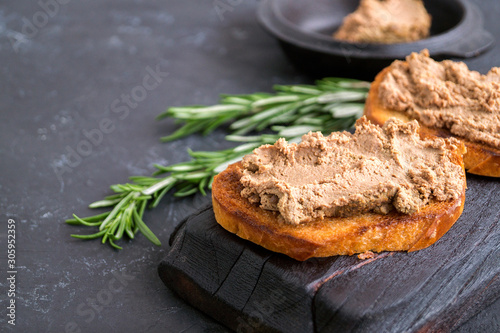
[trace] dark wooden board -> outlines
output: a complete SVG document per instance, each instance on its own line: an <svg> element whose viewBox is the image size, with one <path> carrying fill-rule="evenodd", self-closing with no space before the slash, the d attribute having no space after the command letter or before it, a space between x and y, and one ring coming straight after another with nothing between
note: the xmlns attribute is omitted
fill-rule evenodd
<svg viewBox="0 0 500 333"><path fill-rule="evenodd" d="M500 297L500 180L473 176L468 176L468 187L464 212L450 231L431 247L414 253L388 252L378 254L373 259L361 260L354 256L341 256L326 258L314 258L301 263L284 255L271 252L229 233L216 223L211 206L186 219L171 237L171 250L158 268L163 282L188 302L227 326L239 332L433 332L451 332Z"/></svg>

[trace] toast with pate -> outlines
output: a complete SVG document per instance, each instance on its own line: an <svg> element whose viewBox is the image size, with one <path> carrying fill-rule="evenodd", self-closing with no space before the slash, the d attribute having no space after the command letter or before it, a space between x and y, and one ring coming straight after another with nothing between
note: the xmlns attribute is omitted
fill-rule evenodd
<svg viewBox="0 0 500 333"><path fill-rule="evenodd" d="M486 76L474 71L470 71L464 63L447 60L438 63L430 58L428 52L425 50L420 53L414 53L407 57L406 61L397 61L380 72L371 86L365 106L364 114L373 123L382 125L392 116L404 121L417 120L420 124L420 134L424 136L453 137L463 142L467 150L463 158L466 171L472 174L494 177L500 177L500 68L493 68Z"/></svg>
<svg viewBox="0 0 500 333"><path fill-rule="evenodd" d="M465 197L466 180L462 157L464 145L455 139L421 139L418 133L419 126L416 121L406 123L392 118L382 127L372 124L364 117L356 122L356 133L336 132L327 137L318 132L306 134L298 145L281 139L273 145L264 145L228 168L215 177L212 187L212 201L216 220L222 227L239 236L273 251L282 253L301 261L309 258L383 251L415 251L430 246L446 233L462 213Z"/></svg>

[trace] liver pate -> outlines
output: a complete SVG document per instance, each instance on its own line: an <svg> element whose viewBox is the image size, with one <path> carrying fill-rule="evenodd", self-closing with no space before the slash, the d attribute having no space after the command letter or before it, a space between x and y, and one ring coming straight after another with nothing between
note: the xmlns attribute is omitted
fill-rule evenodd
<svg viewBox="0 0 500 333"><path fill-rule="evenodd" d="M431 17L427 12L421 0L362 0L357 10L349 15L345 18L342 25L334 35L334 38L354 42L382 43L386 44L415 41L428 37L430 31L431 21Z"/></svg>
<svg viewBox="0 0 500 333"><path fill-rule="evenodd" d="M486 76L474 71L470 71L465 63L446 60L441 62L437 62L430 58L428 51L424 50L420 53L414 53L408 56L405 61L396 61L390 66L379 87L379 99L383 107L387 109L404 112L411 118L417 120L426 127L447 129L454 135L479 143L500 149L500 68L492 68Z"/></svg>
<svg viewBox="0 0 500 333"><path fill-rule="evenodd" d="M279 211L283 221L292 224L297 224L327 217L340 217L358 215L367 212L386 214L394 209L405 214L411 214L433 200L442 201L459 198L463 190L464 183L462 167L450 161L451 154L456 148L457 140L450 139L421 140L418 134L418 123L414 121L406 123L395 119L389 120L382 128L370 123L364 117L357 121L355 134L344 132L335 132L326 137L319 132L303 135L301 144L288 143L282 138L273 145L264 145L243 158L243 175L240 181L244 187L241 193L243 197L267 210Z"/></svg>

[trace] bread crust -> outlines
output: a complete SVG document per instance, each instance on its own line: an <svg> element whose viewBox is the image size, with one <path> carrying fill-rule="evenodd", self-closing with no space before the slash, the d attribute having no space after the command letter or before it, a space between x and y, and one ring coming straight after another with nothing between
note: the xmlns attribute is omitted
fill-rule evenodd
<svg viewBox="0 0 500 333"><path fill-rule="evenodd" d="M229 166L226 170L215 177L212 188L212 201L216 220L223 228L241 237L272 251L282 253L290 257L301 261L314 257L324 257L338 255L349 255L371 251L377 252L386 251L416 251L430 246L446 233L462 213L465 200L465 171L462 178L464 183L461 198L444 202L434 202L424 207L416 214L407 215L394 211L386 215L372 213L349 217L319 219L315 221L298 225L291 225L279 221L279 212L264 210L251 203L240 194L243 187L240 182L242 174L242 166L239 162ZM457 152L452 158L453 162L463 167L461 154Z"/></svg>
<svg viewBox="0 0 500 333"><path fill-rule="evenodd" d="M479 175L493 177L500 177L500 150L456 136L447 130L440 128L432 128L426 127L420 124L420 132L421 136L426 137L435 136L444 138L453 137L461 141L465 146L467 150L463 157L465 168L469 173ZM394 117L404 121L408 121L413 120L404 113L384 108L379 98L379 87L385 75L389 72L390 68L385 68L376 76L375 80L372 84L365 105L364 113L372 123L382 126L389 118Z"/></svg>

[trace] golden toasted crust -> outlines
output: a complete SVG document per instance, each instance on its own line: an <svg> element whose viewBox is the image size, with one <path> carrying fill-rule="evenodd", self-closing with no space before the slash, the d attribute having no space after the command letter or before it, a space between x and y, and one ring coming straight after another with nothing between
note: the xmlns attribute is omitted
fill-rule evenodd
<svg viewBox="0 0 500 333"><path fill-rule="evenodd" d="M436 136L445 138L450 137L454 137L462 142L468 150L463 157L465 168L469 173L485 176L496 177L500 177L500 150L478 143L470 141L466 139L455 136L446 129L438 128L429 128L420 124L420 134L425 137ZM382 126L390 117L395 117L404 121L408 121L412 120L407 115L402 112L385 109L379 99L379 87L384 77L390 69L386 68L379 73L372 84L370 90L368 97L366 101L364 113L371 122Z"/></svg>
<svg viewBox="0 0 500 333"><path fill-rule="evenodd" d="M290 225L279 221L279 213L262 209L241 197L240 193L243 188L240 182L242 171L241 163L234 163L214 178L212 190L212 201L216 220L225 229L272 251L279 252L301 261L314 257L324 257L336 255L349 255L371 251L415 251L430 246L446 233L462 213L465 199L465 172L463 176L464 188L460 199L444 202L436 202L426 206L417 213L410 215L395 212L385 215L371 213L352 217L336 218L327 218L299 225ZM453 157L453 162L463 167L461 155L457 152Z"/></svg>

